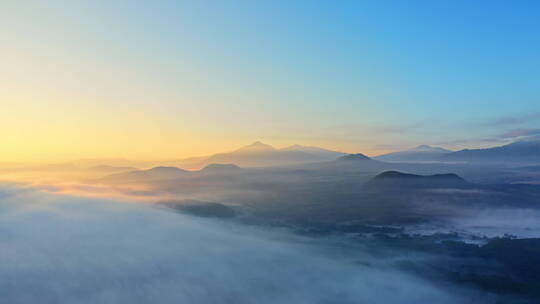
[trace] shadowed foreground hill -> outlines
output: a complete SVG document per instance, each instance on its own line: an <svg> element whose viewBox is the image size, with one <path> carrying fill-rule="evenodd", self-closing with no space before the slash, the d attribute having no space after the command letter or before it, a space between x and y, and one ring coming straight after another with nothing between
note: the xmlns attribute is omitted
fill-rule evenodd
<svg viewBox="0 0 540 304"><path fill-rule="evenodd" d="M358 153L354 154L350 154L342 156L336 159L339 161L352 161L367 160L371 160L370 158L361 153Z"/></svg>
<svg viewBox="0 0 540 304"><path fill-rule="evenodd" d="M434 188L460 188L469 187L472 185L457 175L452 173L446 174L438 174L425 176L421 175L409 174L396 171L387 171L379 174L369 181L365 186L367 189L378 190L396 190L411 189Z"/></svg>

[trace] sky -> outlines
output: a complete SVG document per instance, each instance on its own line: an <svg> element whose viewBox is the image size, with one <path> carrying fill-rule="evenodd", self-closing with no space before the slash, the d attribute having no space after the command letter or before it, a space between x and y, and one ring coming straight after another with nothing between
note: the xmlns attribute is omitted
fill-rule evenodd
<svg viewBox="0 0 540 304"><path fill-rule="evenodd" d="M540 132L540 1L224 1L7 1L0 2L0 65L2 69L0 75L0 161L56 161L93 157L122 157L134 159L175 159L231 150L258 140L280 147L297 143L371 155L427 144L456 149L499 145Z"/></svg>

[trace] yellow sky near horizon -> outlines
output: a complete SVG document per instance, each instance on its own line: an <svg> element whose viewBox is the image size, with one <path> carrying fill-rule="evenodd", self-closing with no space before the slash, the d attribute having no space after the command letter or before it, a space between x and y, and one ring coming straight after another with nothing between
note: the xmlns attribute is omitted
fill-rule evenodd
<svg viewBox="0 0 540 304"><path fill-rule="evenodd" d="M74 103L64 99L58 99L54 102L39 102L40 98L24 98L20 96L16 98L6 99L5 108L10 110L0 112L0 162L25 162L42 163L61 162L92 158L124 158L134 160L173 160L196 156L202 156L231 151L259 140L279 148L294 144L313 145L345 152L359 152L371 154L380 152L366 149L359 151L356 144L346 145L329 142L302 140L302 138L277 138L271 134L253 135L236 135L224 129L206 129L199 127L179 127L177 122L173 122L149 109L137 109L126 107L113 107L108 108L89 102Z"/></svg>
<svg viewBox="0 0 540 304"><path fill-rule="evenodd" d="M433 18L434 34L425 36L426 26L406 13L400 18L370 4L359 10L346 9L335 15L324 5L309 5L309 9L291 10L288 2L263 5L247 2L241 5L174 1L169 3L106 1L0 1L0 67L0 162L60 162L91 158L123 158L135 160L173 160L230 151L257 141L280 147L297 144L371 156L427 144L453 149L489 147L520 139L503 135L538 130L538 89L535 65L539 53L531 44L530 35L517 35L536 26L520 27L522 16L515 20L514 35L500 35L492 29L474 34L472 23L461 29L454 27L453 18ZM495 46L510 47L511 52L492 56ZM458 41L472 33L466 47ZM439 30L457 30L451 35L440 35ZM486 38L494 39L492 44L482 44ZM511 37L517 39L516 44L506 43ZM507 19L488 18L494 22Z"/></svg>
<svg viewBox="0 0 540 304"><path fill-rule="evenodd" d="M274 108L271 103L252 102L253 95L247 91L237 96L214 96L202 88L196 90L183 84L183 76L170 77L166 84L151 77L152 73L130 65L125 62L85 62L73 62L74 58L58 60L58 55L46 49L41 52L26 52L8 48L0 51L0 62L4 68L0 84L0 98L3 109L0 113L0 162L60 162L86 158L111 158L118 157L136 160L167 160L206 155L233 150L257 140L265 141L278 146L297 144L315 145L345 151L357 151L353 147L318 138L311 132L308 120L302 128L298 128L295 113L286 114Z"/></svg>

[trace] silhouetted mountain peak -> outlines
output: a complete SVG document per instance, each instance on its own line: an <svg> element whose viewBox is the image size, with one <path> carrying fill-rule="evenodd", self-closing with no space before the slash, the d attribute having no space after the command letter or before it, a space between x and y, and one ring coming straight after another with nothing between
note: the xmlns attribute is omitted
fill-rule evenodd
<svg viewBox="0 0 540 304"><path fill-rule="evenodd" d="M337 159L339 161L351 161L366 160L370 160L370 158L361 153L358 153L354 154L350 154L342 156Z"/></svg>
<svg viewBox="0 0 540 304"><path fill-rule="evenodd" d="M269 145L263 143L259 141L257 141L249 145L243 147L237 150L237 151L244 152L257 152L268 151L272 151L276 150L275 148Z"/></svg>
<svg viewBox="0 0 540 304"><path fill-rule="evenodd" d="M219 173L230 172L234 172L242 170L242 168L234 164L220 164L214 163L206 166L202 169L199 171L204 172Z"/></svg>
<svg viewBox="0 0 540 304"><path fill-rule="evenodd" d="M397 171L386 171L377 175L372 179L375 180L379 179L396 178L414 178L421 177L418 175L404 173Z"/></svg>
<svg viewBox="0 0 540 304"><path fill-rule="evenodd" d="M420 145L412 149L406 151L415 152L427 152L442 153L446 153L451 152L453 151L449 150L440 147L436 147L423 144L425 145Z"/></svg>
<svg viewBox="0 0 540 304"><path fill-rule="evenodd" d="M188 171L175 167L161 166L157 166L159 167L155 167L148 170L143 171L145 172L152 173L173 173L188 172Z"/></svg>
<svg viewBox="0 0 540 304"><path fill-rule="evenodd" d="M254 142L250 145L248 146L255 147L270 147L270 146L259 141L256 141Z"/></svg>

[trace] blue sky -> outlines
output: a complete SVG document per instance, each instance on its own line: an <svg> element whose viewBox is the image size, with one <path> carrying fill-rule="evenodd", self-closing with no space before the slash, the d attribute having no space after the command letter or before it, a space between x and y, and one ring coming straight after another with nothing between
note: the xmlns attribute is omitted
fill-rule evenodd
<svg viewBox="0 0 540 304"><path fill-rule="evenodd" d="M58 155L57 147L61 147L65 157L108 156L112 154L140 158L153 157L134 145L151 146L170 152L159 157L187 156L225 150L257 139L280 146L295 143L318 145L353 152L372 154L428 143L454 148L496 145L516 139L508 134L529 134L540 126L540 32L540 2L534 1L52 1L7 1L0 5L0 31L8 45L0 54L5 71L2 98L12 110L1 115L6 140L6 160L20 154L21 144L27 152L40 146L49 155ZM93 139L103 139L103 147L89 146L77 134ZM48 134L50 147L44 149L43 135L36 131L37 125Z"/></svg>

